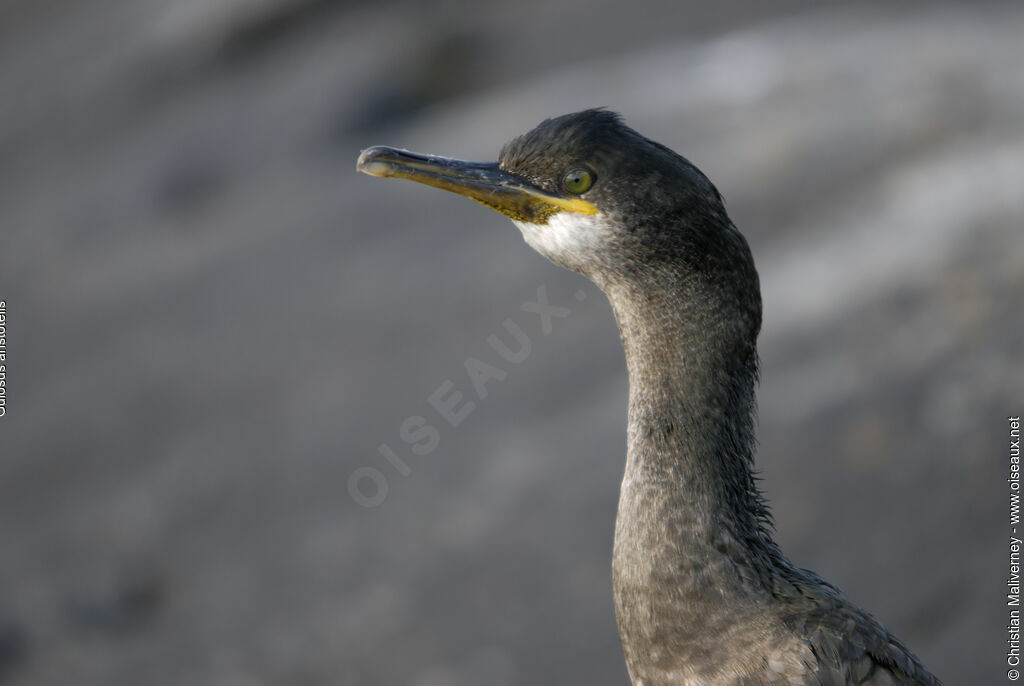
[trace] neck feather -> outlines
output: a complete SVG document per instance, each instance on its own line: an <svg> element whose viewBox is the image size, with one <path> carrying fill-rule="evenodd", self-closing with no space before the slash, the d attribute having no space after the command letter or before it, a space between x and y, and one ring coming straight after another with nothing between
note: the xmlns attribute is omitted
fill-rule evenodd
<svg viewBox="0 0 1024 686"><path fill-rule="evenodd" d="M627 460L616 532L616 555L622 546L642 550L652 564L663 558L666 567L687 574L677 561L688 557L703 564L699 578L712 580L717 569L724 576L715 583L725 583L746 577L756 587L765 578L775 550L769 535L769 515L752 473L757 369L756 337L760 314L759 299L746 309L756 314L745 316L737 301L704 280L680 278L671 274L648 280L643 288L629 287L608 290L626 353L630 389ZM693 579L675 582L683 587Z"/></svg>

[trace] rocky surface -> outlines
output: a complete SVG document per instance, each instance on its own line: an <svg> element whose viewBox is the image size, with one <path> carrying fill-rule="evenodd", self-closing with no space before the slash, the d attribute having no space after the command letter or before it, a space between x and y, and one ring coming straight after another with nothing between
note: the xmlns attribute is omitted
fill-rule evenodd
<svg viewBox="0 0 1024 686"><path fill-rule="evenodd" d="M515 3L486 14L463 2L418 5L266 0L147 2L7 2L0 28L0 298L8 302L7 410L0 431L0 684L409 684L413 685L627 684L612 613L609 560L625 426L625 375L611 312L595 287L534 255L504 218L455 196L354 174L357 151L376 142L483 160L545 116L601 104L622 112L633 127L687 155L716 182L753 247L765 294L759 463L784 549L876 614L949 683L993 683L1005 674L1007 414L1024 411L1021 308L1024 276L1024 12L1017 3L953 6L783 3L651 4ZM479 397L464 369L468 358L500 363L488 342L509 318L528 332L531 354ZM475 406L457 428L442 420L427 398L447 382ZM416 455L399 435L409 416L438 429L438 449ZM545 336L536 315L520 308L539 291L571 312ZM387 483L382 503L370 509L352 495L351 477L370 469ZM365 476L361 501L377 494Z"/></svg>

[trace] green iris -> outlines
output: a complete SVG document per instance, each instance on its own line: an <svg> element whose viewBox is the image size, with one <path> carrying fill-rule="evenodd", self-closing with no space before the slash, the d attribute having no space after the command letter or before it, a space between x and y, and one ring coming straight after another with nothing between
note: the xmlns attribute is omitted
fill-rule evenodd
<svg viewBox="0 0 1024 686"><path fill-rule="evenodd" d="M563 184L568 191L574 194L580 194L588 190L593 185L593 175L589 170L582 168L575 168L566 173L563 179Z"/></svg>

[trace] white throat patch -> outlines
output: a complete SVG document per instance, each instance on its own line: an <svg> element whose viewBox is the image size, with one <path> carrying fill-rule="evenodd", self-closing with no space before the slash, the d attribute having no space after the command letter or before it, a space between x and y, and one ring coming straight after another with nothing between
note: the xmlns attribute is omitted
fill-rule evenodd
<svg viewBox="0 0 1024 686"><path fill-rule="evenodd" d="M520 230L527 244L546 257L557 263L565 265L581 263L600 251L609 238L609 232L605 225L603 213L585 214L569 211L563 211L553 215L548 219L548 223L543 225L516 220L512 221Z"/></svg>

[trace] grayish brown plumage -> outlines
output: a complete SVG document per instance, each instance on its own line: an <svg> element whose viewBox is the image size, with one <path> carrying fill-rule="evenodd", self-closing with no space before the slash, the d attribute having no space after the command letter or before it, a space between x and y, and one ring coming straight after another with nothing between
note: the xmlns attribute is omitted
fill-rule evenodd
<svg viewBox="0 0 1024 686"><path fill-rule="evenodd" d="M755 392L758 370L756 342L762 320L759 280L747 242L728 218L721 197L709 180L685 158L627 128L618 116L604 110L589 110L548 120L504 147L498 163L469 163L378 147L361 154L358 169L374 175L407 178L461 193L510 216L532 246L554 262L587 276L605 292L615 313L626 357L630 389L627 457L616 523L613 563L615 612L629 673L635 686L722 684L939 684L899 640L815 573L791 565L771 538L770 515L753 476Z"/></svg>

